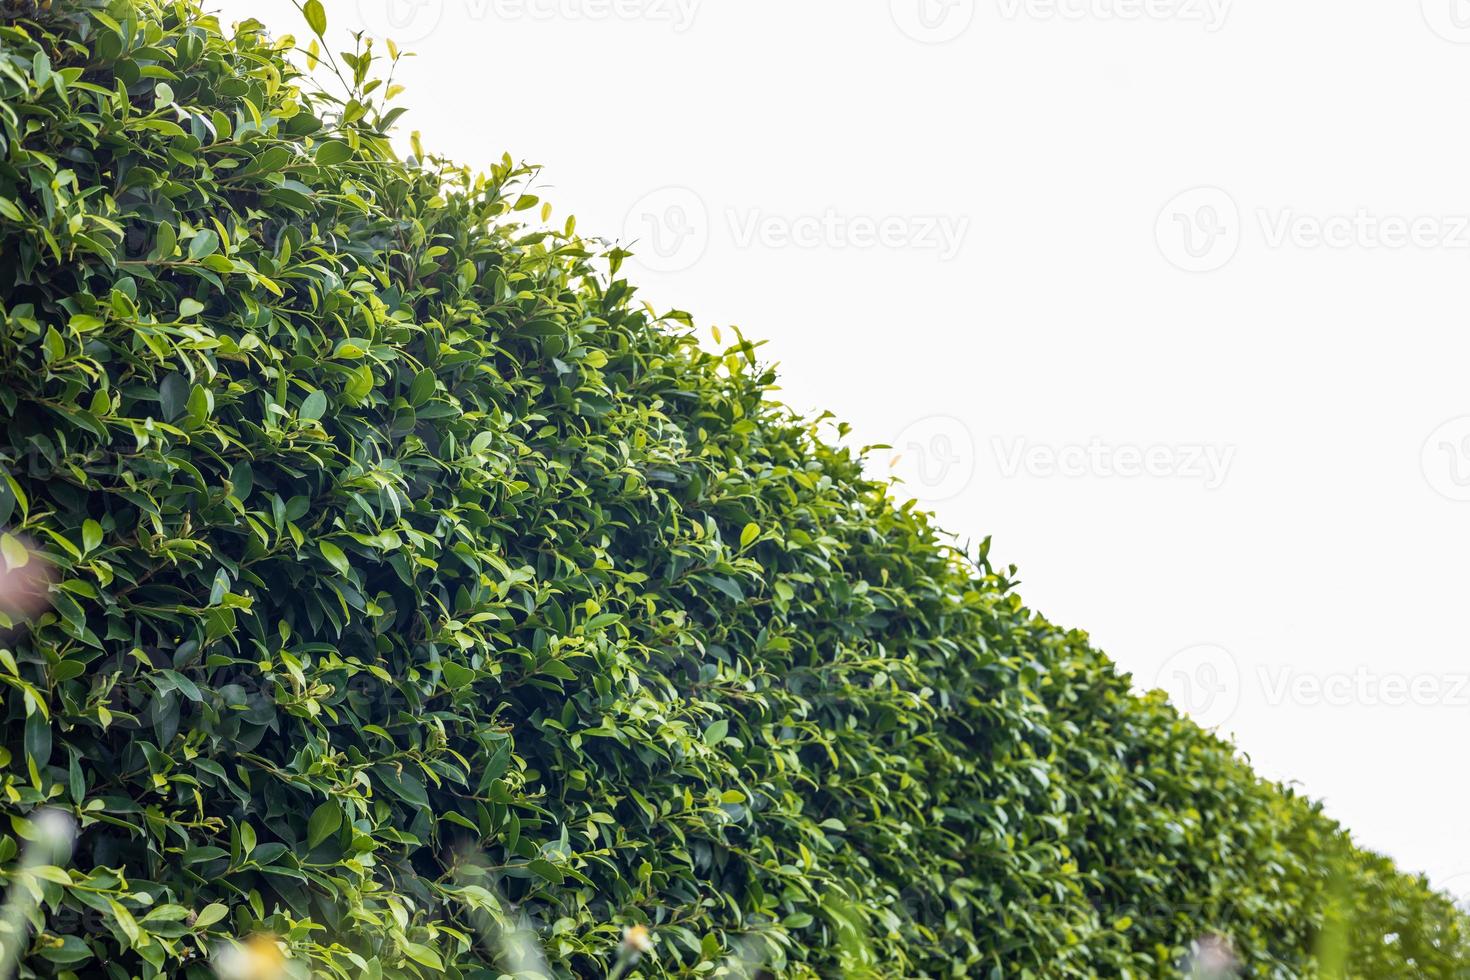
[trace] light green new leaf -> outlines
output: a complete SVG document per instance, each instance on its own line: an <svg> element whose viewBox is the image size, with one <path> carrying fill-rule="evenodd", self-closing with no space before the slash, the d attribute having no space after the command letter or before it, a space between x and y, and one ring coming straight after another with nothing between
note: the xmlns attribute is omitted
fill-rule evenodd
<svg viewBox="0 0 1470 980"><path fill-rule="evenodd" d="M351 565L344 551L339 546L329 541L323 540L318 542L318 548L325 559L343 576L350 575Z"/></svg>
<svg viewBox="0 0 1470 980"><path fill-rule="evenodd" d="M303 11L306 19L312 31L319 37L324 37L327 25L327 19L325 10L320 0L306 0Z"/></svg>

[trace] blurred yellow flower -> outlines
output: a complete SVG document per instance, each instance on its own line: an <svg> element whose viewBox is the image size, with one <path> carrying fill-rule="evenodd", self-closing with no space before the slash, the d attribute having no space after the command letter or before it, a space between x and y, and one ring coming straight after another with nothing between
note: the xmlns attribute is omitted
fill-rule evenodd
<svg viewBox="0 0 1470 980"><path fill-rule="evenodd" d="M626 954L630 954L636 957L648 951L652 946L652 937L650 932L642 923L624 928L622 948Z"/></svg>
<svg viewBox="0 0 1470 980"><path fill-rule="evenodd" d="M232 944L220 947L214 958L215 971L220 980L286 980L286 958L280 945L274 937L257 933L241 944Z"/></svg>

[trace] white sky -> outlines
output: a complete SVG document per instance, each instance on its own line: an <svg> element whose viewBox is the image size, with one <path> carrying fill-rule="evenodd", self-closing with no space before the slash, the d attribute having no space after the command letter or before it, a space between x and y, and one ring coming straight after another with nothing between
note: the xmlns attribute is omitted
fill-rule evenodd
<svg viewBox="0 0 1470 980"><path fill-rule="evenodd" d="M1166 686L1203 721L1233 733L1263 775L1298 782L1369 845L1470 895L1464 748L1470 735L1470 646L1464 621L1470 574L1470 342L1465 288L1469 266L1470 2L1162 0L327 0L331 30L387 31L420 55L403 67L405 120L430 149L482 168L504 153L543 165L544 194L587 235L641 237L645 256L632 275L655 306L689 309L703 326L737 324L782 365L786 401L851 421L858 443L895 443L909 488L961 537L995 536L994 557L1019 564L1026 599L1058 623L1082 627L1145 687ZM227 21L254 15L282 32L308 33L288 0L212 0Z"/></svg>

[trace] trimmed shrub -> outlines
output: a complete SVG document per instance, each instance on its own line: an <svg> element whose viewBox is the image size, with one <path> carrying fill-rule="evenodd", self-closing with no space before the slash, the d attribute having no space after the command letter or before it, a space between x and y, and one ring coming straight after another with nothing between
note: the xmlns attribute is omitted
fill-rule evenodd
<svg viewBox="0 0 1470 980"><path fill-rule="evenodd" d="M47 611L0 621L2 869L27 926L0 935L25 976L210 976L205 957L228 940L270 935L296 966L342 977L549 974L1064 977L1176 975L1189 956L1233 958L1252 976L1464 977L1465 923L1450 901L1354 844L1312 801L1257 779L1230 746L1182 719L1158 694L1138 695L1083 633L1056 628L1024 605L987 551L961 552L820 431L767 396L775 380L743 337L718 352L700 348L686 314L654 315L619 274L625 253L555 225L509 157L483 175L389 146L394 87L374 80L394 50L323 54L324 86L303 80L291 42L252 23L227 33L190 0L28 5L0 27L0 550L9 572L47 571ZM80 829L70 858L46 850L46 810L69 812ZM623 929L649 927L653 947L634 964Z"/></svg>

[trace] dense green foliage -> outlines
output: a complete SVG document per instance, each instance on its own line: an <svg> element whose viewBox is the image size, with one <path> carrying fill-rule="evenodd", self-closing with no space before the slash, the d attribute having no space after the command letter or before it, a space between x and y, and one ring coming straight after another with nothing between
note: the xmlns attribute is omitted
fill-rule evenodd
<svg viewBox="0 0 1470 980"><path fill-rule="evenodd" d="M983 548L967 557L862 472L862 462L766 396L774 379L744 340L718 353L700 349L684 316L654 317L618 273L624 253L554 228L509 157L486 176L392 151L384 134L394 120L366 49L330 58L326 92L300 80L290 42L250 25L227 32L185 0L54 7L0 25L0 520L4 562L52 568L50 611L1 631L3 877L40 900L23 946L22 974L210 975L200 953L229 938L269 932L312 968L343 976L497 976L518 921L534 928L556 975L605 976L627 924L648 923L656 945L635 969L647 975L1138 977L1175 975L1193 940L1226 935L1251 976L1466 976L1464 923L1448 901L1354 845L1312 802L1256 779L1229 746L1185 721L1156 694L1140 698L1082 633L1058 629L1024 606ZM74 813L82 829L69 867L21 863L33 812L44 804Z"/></svg>

